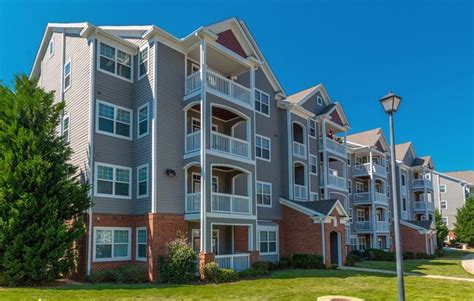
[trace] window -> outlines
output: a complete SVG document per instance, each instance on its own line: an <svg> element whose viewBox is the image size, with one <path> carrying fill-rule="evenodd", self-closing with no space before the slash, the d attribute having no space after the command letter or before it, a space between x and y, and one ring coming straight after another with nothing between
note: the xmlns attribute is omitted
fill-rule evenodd
<svg viewBox="0 0 474 301"><path fill-rule="evenodd" d="M407 211L407 202L406 198L402 198L402 209L403 211Z"/></svg>
<svg viewBox="0 0 474 301"><path fill-rule="evenodd" d="M199 193L201 190L201 178L200 174L196 173L192 173L192 193ZM217 176L213 176L211 186L212 192L218 192L218 178Z"/></svg>
<svg viewBox="0 0 474 301"><path fill-rule="evenodd" d="M350 241L352 250L357 250L358 246L357 238L351 238Z"/></svg>
<svg viewBox="0 0 474 301"><path fill-rule="evenodd" d="M197 132L201 130L201 124L200 119L194 118L194 116L191 120L192 126L192 133ZM212 124L212 131L218 131L218 125L216 124Z"/></svg>
<svg viewBox="0 0 474 301"><path fill-rule="evenodd" d="M137 127L137 137L139 138L143 137L147 135L149 131L149 105L148 103L138 108Z"/></svg>
<svg viewBox="0 0 474 301"><path fill-rule="evenodd" d="M257 205L270 207L271 205L271 195L272 187L271 183L261 182L257 182Z"/></svg>
<svg viewBox="0 0 474 301"><path fill-rule="evenodd" d="M321 97L319 96L317 96L317 103L320 107L321 106L323 105L323 101Z"/></svg>
<svg viewBox="0 0 474 301"><path fill-rule="evenodd" d="M147 255L147 229L144 227L140 227L136 229L136 259L142 261L146 261Z"/></svg>
<svg viewBox="0 0 474 301"><path fill-rule="evenodd" d="M64 70L64 91L66 91L71 85L71 60L70 58L66 64L65 63Z"/></svg>
<svg viewBox="0 0 474 301"><path fill-rule="evenodd" d="M365 211L362 209L357 209L357 221L364 221L366 220L365 215Z"/></svg>
<svg viewBox="0 0 474 301"><path fill-rule="evenodd" d="M103 43L100 43L99 64L99 69L106 72L131 81L132 67L132 59L131 55L125 52L115 48Z"/></svg>
<svg viewBox="0 0 474 301"><path fill-rule="evenodd" d="M61 127L62 131L61 135L66 143L70 141L70 118L68 114L62 116L62 125Z"/></svg>
<svg viewBox="0 0 474 301"><path fill-rule="evenodd" d="M441 200L440 203L440 208L443 209L447 209L447 201L445 200Z"/></svg>
<svg viewBox="0 0 474 301"><path fill-rule="evenodd" d="M356 182L356 193L362 193L364 192L364 188L362 183L358 182Z"/></svg>
<svg viewBox="0 0 474 301"><path fill-rule="evenodd" d="M406 184L406 179L405 175L402 174L401 177L402 186L405 186Z"/></svg>
<svg viewBox="0 0 474 301"><path fill-rule="evenodd" d="M311 201L319 201L319 195L320 194L311 192L310 197L311 195Z"/></svg>
<svg viewBox="0 0 474 301"><path fill-rule="evenodd" d="M106 261L129 260L131 259L131 243L130 245L131 237L131 232L130 228L121 228L99 227L94 227L94 261Z"/></svg>
<svg viewBox="0 0 474 301"><path fill-rule="evenodd" d="M351 167L351 154L348 154L347 161L348 168L349 167Z"/></svg>
<svg viewBox="0 0 474 301"><path fill-rule="evenodd" d="M317 157L312 155L310 155L310 173L313 174L317 174Z"/></svg>
<svg viewBox="0 0 474 301"><path fill-rule="evenodd" d="M448 218L447 217L443 217L441 218L443 223L446 225L448 225Z"/></svg>
<svg viewBox="0 0 474 301"><path fill-rule="evenodd" d="M273 230L271 231L261 231L259 232L260 244L260 253L265 254L277 254L277 231Z"/></svg>
<svg viewBox="0 0 474 301"><path fill-rule="evenodd" d="M314 120L310 119L309 122L309 135L312 137L316 137L316 122Z"/></svg>
<svg viewBox="0 0 474 301"><path fill-rule="evenodd" d="M137 197L147 197L148 195L148 191L149 183L148 185L149 171L148 164L147 164L137 167Z"/></svg>
<svg viewBox="0 0 474 301"><path fill-rule="evenodd" d="M351 194L352 194L352 180L348 180L348 193Z"/></svg>
<svg viewBox="0 0 474 301"><path fill-rule="evenodd" d="M53 57L55 52L55 39L53 36L50 41L48 46L48 50L49 58Z"/></svg>
<svg viewBox="0 0 474 301"><path fill-rule="evenodd" d="M259 135L256 135L256 157L262 159L269 161L270 161L270 154L271 144L270 139Z"/></svg>
<svg viewBox="0 0 474 301"><path fill-rule="evenodd" d="M112 165L108 164L100 163L96 163L95 170L96 170L95 185L95 195L100 196L120 198L131 198L131 189L130 182L131 168Z"/></svg>
<svg viewBox="0 0 474 301"><path fill-rule="evenodd" d="M191 73L193 74L197 72L199 72L200 68L201 67L197 64L193 63L191 63Z"/></svg>
<svg viewBox="0 0 474 301"><path fill-rule="evenodd" d="M149 59L148 56L149 48L147 47L140 51L139 56L139 76L138 74L139 79L143 78L147 73L148 75L148 63Z"/></svg>
<svg viewBox="0 0 474 301"><path fill-rule="evenodd" d="M441 193L446 193L447 191L447 187L444 183L443 185L440 185L439 189Z"/></svg>
<svg viewBox="0 0 474 301"><path fill-rule="evenodd" d="M358 250L363 251L367 250L366 249L366 238L364 237L359 237L358 240Z"/></svg>
<svg viewBox="0 0 474 301"><path fill-rule="evenodd" d="M256 89L255 92L255 109L256 111L268 116L270 115L269 110L269 95L261 91Z"/></svg>
<svg viewBox="0 0 474 301"><path fill-rule="evenodd" d="M96 122L97 126L97 132L104 134L127 139L131 140L131 127L132 111L128 109L107 103L101 101L97 101L97 118Z"/></svg>

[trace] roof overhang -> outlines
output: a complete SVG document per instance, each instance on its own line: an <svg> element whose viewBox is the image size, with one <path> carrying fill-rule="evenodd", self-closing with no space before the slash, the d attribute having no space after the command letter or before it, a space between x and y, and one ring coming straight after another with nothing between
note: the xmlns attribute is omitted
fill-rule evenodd
<svg viewBox="0 0 474 301"><path fill-rule="evenodd" d="M284 205L288 207L306 215L312 219L316 223L330 223L334 221L335 217L329 214L329 215L324 214L303 206L291 201L281 197L279 199L280 204ZM349 220L348 215L343 206L338 199L333 206L328 212L330 213L335 210L339 213L341 223L346 224Z"/></svg>
<svg viewBox="0 0 474 301"><path fill-rule="evenodd" d="M400 219L400 224L411 228L416 230L421 234L427 234L431 233L436 232L434 224L434 222L433 220L430 226L430 229L426 229L417 225L411 223L407 221L401 220Z"/></svg>

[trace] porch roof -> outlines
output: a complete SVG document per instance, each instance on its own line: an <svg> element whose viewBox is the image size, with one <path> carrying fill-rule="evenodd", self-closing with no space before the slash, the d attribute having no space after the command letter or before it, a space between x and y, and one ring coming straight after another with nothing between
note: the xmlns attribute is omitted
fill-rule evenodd
<svg viewBox="0 0 474 301"><path fill-rule="evenodd" d="M313 215L324 216L329 216L334 208L338 207L342 208L342 214L339 215L342 217L347 217L347 214L343 208L341 203L337 199L333 199L314 201L300 201L290 200L284 199L284 203L280 198L280 202L291 207L291 204L295 205L300 208L303 207L309 213L313 213Z"/></svg>

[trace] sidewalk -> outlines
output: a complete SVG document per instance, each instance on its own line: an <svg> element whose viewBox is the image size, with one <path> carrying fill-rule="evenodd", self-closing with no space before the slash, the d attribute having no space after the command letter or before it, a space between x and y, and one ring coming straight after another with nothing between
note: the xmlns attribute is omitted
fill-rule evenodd
<svg viewBox="0 0 474 301"><path fill-rule="evenodd" d="M436 275L426 275L418 273L406 272L404 272L404 275L410 276L414 276L426 278L439 279L470 282L474 283L474 279L457 277L446 276ZM375 269L364 268L352 267L343 266L338 269L345 270L358 271L365 272L380 273L387 274L396 275L396 272L394 271ZM471 267L474 267L474 256L470 261L473 266ZM471 256L473 255L469 255L467 256Z"/></svg>
<svg viewBox="0 0 474 301"><path fill-rule="evenodd" d="M468 272L472 274L474 274L474 254L469 254L471 255L466 255L466 256L462 258L462 265L464 269Z"/></svg>

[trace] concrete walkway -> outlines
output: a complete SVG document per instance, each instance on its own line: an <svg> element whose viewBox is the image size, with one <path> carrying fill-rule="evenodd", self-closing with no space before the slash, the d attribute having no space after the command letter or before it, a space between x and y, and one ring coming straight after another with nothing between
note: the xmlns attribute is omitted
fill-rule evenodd
<svg viewBox="0 0 474 301"><path fill-rule="evenodd" d="M445 276L437 275L428 275L417 273L408 272L404 272L404 275L410 276L414 276L426 278L439 279L449 280L460 281L470 282L474 283L474 279L458 277ZM396 275L396 271L383 270L366 268L352 267L343 266L338 269L345 270L357 271L366 272L378 273ZM474 260L473 263L474 265Z"/></svg>
<svg viewBox="0 0 474 301"><path fill-rule="evenodd" d="M468 272L472 274L474 274L474 254L470 254L463 257L461 262L464 269Z"/></svg>

